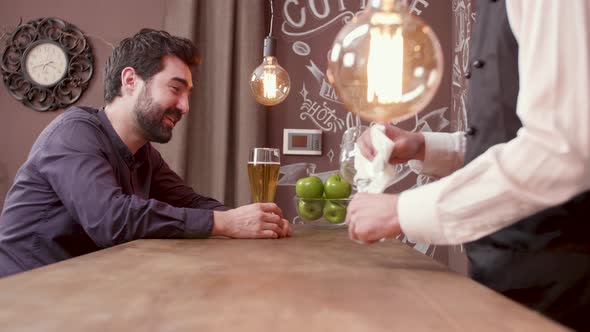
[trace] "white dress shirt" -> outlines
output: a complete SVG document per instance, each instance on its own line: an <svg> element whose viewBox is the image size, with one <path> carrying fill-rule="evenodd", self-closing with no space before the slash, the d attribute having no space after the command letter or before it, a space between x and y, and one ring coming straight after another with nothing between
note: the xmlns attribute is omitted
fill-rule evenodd
<svg viewBox="0 0 590 332"><path fill-rule="evenodd" d="M517 113L523 125L516 137L507 143L495 145L464 167L450 173L462 165L465 143L461 133L426 133L426 153L423 165L415 165L422 173L445 177L435 182L401 193L398 203L398 215L403 232L414 241L436 244L457 244L472 241L499 230L543 209L563 203L578 194L590 189L590 6L588 0L507 0L507 8L510 24L519 46L519 65L520 87L517 104Z"/></svg>

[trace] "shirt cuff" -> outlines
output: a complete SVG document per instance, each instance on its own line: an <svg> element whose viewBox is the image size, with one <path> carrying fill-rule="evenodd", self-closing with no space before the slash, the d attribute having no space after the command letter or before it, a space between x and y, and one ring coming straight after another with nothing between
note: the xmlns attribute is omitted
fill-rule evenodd
<svg viewBox="0 0 590 332"><path fill-rule="evenodd" d="M462 133L427 132L426 132L423 131L425 147L424 163L416 160L411 162L410 167L416 172L423 175L437 177L442 177L451 173L459 167L463 159L458 159L458 155L463 155L463 149L460 145L463 141L456 135L462 135Z"/></svg>
<svg viewBox="0 0 590 332"><path fill-rule="evenodd" d="M443 231L442 223L437 213L437 201L446 180L444 178L440 180L426 185L402 192L399 197L398 202L398 220L403 233L413 242L432 244L446 244L449 242Z"/></svg>
<svg viewBox="0 0 590 332"><path fill-rule="evenodd" d="M206 237L210 236L213 226L213 210L185 208L186 214L185 227L184 232L186 236L191 237Z"/></svg>

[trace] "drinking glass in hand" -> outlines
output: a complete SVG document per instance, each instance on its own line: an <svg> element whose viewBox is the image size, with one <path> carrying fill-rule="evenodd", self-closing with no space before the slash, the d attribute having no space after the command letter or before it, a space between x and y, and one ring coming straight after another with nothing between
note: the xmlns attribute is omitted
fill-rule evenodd
<svg viewBox="0 0 590 332"><path fill-rule="evenodd" d="M265 202L273 202L278 181L280 165L280 153L279 149L267 148L252 148L250 152L248 164L248 171L251 195L254 203Z"/></svg>
<svg viewBox="0 0 590 332"><path fill-rule="evenodd" d="M350 183L351 183L354 189L357 190L357 184L354 180L354 178L356 171L354 166L355 162L355 149L354 147L356 142L367 128L369 127L360 125L358 126L350 127L343 133L341 145L339 161L340 161L340 173L342 177Z"/></svg>

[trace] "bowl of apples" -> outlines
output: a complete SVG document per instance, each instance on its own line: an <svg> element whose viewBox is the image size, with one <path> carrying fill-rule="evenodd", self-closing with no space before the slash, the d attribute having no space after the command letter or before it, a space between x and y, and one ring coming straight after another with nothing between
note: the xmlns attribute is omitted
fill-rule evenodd
<svg viewBox="0 0 590 332"><path fill-rule="evenodd" d="M292 224L311 224L324 227L345 227L347 208L350 201L350 195L352 191L352 186L338 174L332 174L323 182L318 176L310 176L301 178L296 182L294 202L297 213L297 217L293 219Z"/></svg>

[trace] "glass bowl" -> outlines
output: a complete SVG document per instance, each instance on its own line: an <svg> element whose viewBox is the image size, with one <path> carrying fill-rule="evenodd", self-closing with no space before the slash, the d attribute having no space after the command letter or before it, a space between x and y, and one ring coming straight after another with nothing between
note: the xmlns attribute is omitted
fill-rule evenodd
<svg viewBox="0 0 590 332"><path fill-rule="evenodd" d="M326 227L346 227L346 219L347 207L351 200L350 198L344 199L302 198L295 197L293 198L297 215L292 222L294 224L308 224Z"/></svg>

